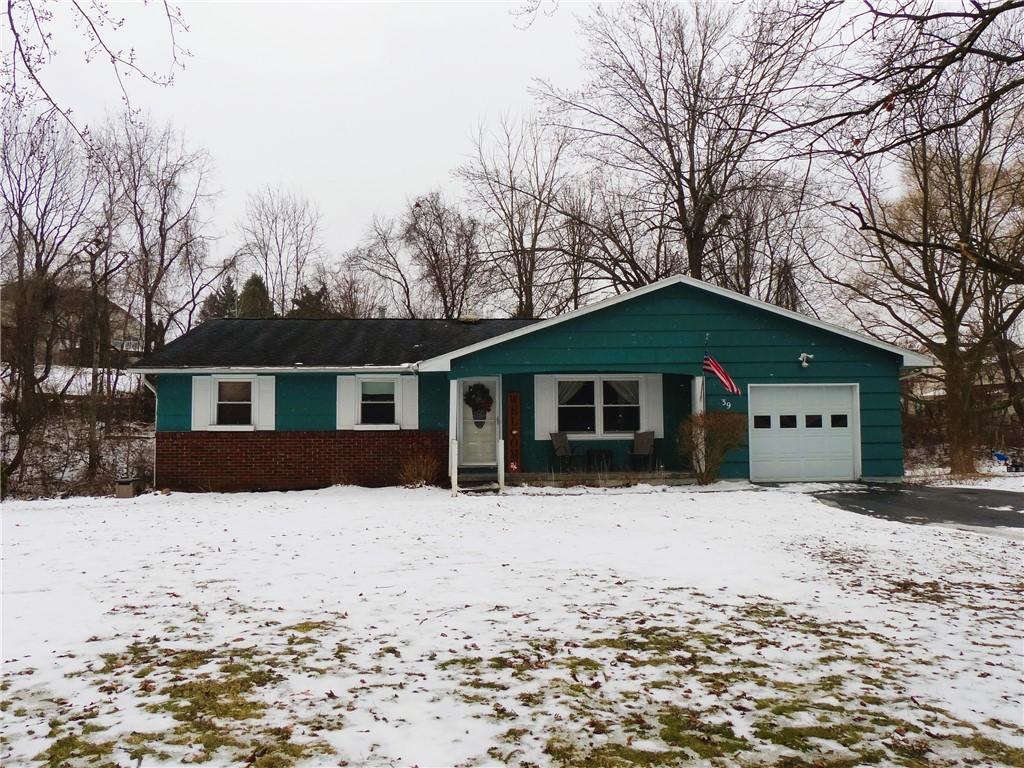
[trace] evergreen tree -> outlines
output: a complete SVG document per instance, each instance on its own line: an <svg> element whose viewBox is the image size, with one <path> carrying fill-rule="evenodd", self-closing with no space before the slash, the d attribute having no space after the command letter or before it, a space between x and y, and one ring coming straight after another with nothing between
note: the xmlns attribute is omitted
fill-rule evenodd
<svg viewBox="0 0 1024 768"><path fill-rule="evenodd" d="M239 302L239 297L231 276L227 275L217 290L206 297L200 310L199 317L200 323L213 318L232 317L236 316Z"/></svg>
<svg viewBox="0 0 1024 768"><path fill-rule="evenodd" d="M292 300L293 307L288 313L287 317L304 318L326 318L335 316L336 314L332 305L328 289L321 280L319 286L315 291L308 286L302 286L297 297Z"/></svg>
<svg viewBox="0 0 1024 768"><path fill-rule="evenodd" d="M262 277L257 274L253 274L244 283L238 299L238 307L237 316L248 318L268 318L274 316L274 308L266 285Z"/></svg>

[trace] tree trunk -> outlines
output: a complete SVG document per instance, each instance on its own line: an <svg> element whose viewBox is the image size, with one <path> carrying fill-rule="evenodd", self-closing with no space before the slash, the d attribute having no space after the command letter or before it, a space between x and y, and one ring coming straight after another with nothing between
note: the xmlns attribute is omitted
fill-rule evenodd
<svg viewBox="0 0 1024 768"><path fill-rule="evenodd" d="M949 449L950 471L951 475L968 475L976 472L977 436L975 432L974 414L972 406L973 392L973 377L959 365L946 366L946 418L947 440Z"/></svg>

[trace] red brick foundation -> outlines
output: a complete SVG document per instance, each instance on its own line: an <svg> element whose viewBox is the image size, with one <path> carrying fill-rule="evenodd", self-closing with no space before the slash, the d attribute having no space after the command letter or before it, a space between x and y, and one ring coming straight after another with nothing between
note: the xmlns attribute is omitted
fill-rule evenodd
<svg viewBox="0 0 1024 768"><path fill-rule="evenodd" d="M329 432L256 431L252 432L156 432L156 488L187 491L240 491L306 489L345 483L368 486L395 485L399 483L399 469L403 458L421 450L436 455L442 477L447 475L447 431L343 431Z"/></svg>

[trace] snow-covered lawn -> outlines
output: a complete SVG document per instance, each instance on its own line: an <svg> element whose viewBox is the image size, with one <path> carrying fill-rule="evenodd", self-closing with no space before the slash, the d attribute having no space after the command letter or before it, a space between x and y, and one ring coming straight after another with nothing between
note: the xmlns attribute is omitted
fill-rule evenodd
<svg viewBox="0 0 1024 768"><path fill-rule="evenodd" d="M1021 665L1024 583L1021 542L974 533L894 523L835 510L797 489L751 489L707 493L690 489L452 498L440 490L339 488L286 494L152 495L133 500L83 499L9 503L3 511L3 765L181 764L454 766L491 764L603 766L701 764L798 766L1024 764Z"/></svg>

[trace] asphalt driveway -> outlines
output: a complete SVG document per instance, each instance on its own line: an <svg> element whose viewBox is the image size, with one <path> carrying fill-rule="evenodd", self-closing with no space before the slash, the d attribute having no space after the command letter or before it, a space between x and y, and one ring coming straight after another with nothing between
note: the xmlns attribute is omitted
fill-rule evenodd
<svg viewBox="0 0 1024 768"><path fill-rule="evenodd" d="M910 524L941 525L971 530L981 530L1024 540L1024 493L1008 491L983 489L934 487L900 484L864 484L863 490L849 491L848 487L836 492L827 491L814 494L821 502L853 512Z"/></svg>

